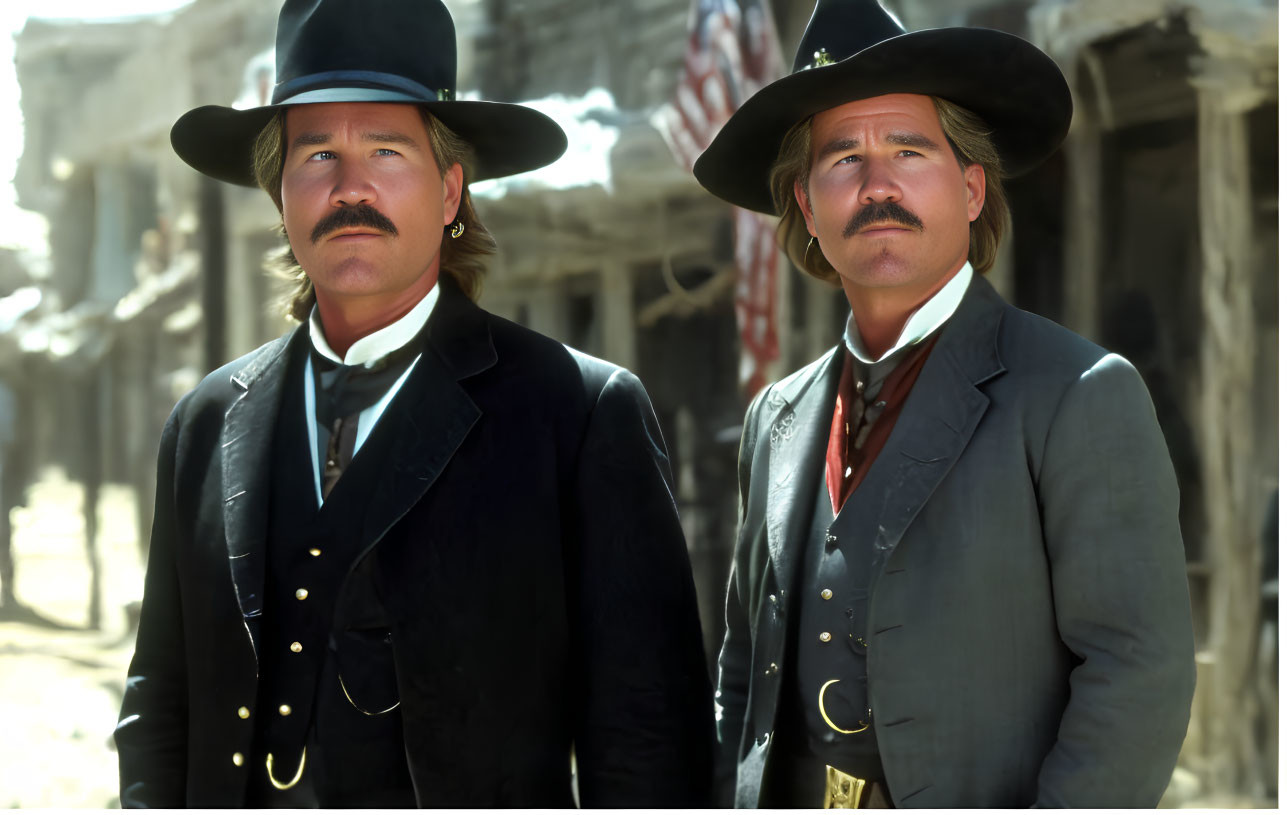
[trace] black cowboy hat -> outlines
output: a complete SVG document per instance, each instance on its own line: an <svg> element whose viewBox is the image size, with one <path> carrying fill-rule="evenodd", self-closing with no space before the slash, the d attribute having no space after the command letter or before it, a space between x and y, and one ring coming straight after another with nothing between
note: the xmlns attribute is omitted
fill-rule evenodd
<svg viewBox="0 0 1287 815"><path fill-rule="evenodd" d="M271 105L245 110L213 105L196 108L181 116L171 130L171 143L182 160L206 175L232 183L255 186L252 162L253 142L277 110L290 105L331 102L393 102L421 104L476 150L475 181L533 170L557 160L567 148L567 137L555 122L543 114L520 105L456 99L456 41L453 20L441 0L286 0L279 17L276 41L276 78Z"/></svg>
<svg viewBox="0 0 1287 815"><path fill-rule="evenodd" d="M817 113L856 100L892 93L908 93L938 96L974 112L988 123L1006 175L1015 176L1037 165L1057 149L1069 129L1072 111L1072 97L1061 71L1049 57L1024 39L999 31L977 28L942 28L907 33L875 0L819 0L796 54L792 74L770 84L744 102L694 164L694 175L709 192L740 207L776 215L768 178L785 135L797 123Z"/></svg>

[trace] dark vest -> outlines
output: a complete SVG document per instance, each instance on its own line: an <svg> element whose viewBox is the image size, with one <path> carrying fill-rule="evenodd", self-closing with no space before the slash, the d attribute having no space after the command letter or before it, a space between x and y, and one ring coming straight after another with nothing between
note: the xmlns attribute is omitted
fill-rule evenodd
<svg viewBox="0 0 1287 815"><path fill-rule="evenodd" d="M787 643L786 674L794 680L784 688L761 804L768 807L820 807L827 764L866 780L884 780L869 700L867 658L870 599L875 579L889 553L883 547L876 524L890 485L863 479L844 502L838 515L834 514L823 468L818 477L815 505L801 555L794 614L799 626ZM884 382L898 368L915 360L905 352L887 364L863 367L863 379L876 381L867 396L874 404L851 407L867 411L867 422L896 422L902 401L885 415ZM869 461L875 462L888 435L888 428L873 428L864 447ZM917 366L898 392L904 397L920 372ZM926 352L933 345L916 344Z"/></svg>
<svg viewBox="0 0 1287 815"><path fill-rule="evenodd" d="M875 489L860 485L844 504L839 515L834 517L824 479L820 475L817 499L802 555L795 612L799 624L787 648L785 671L790 680L783 691L761 805L774 808L820 807L827 764L864 779L884 780L867 697L867 633L868 603L877 561L874 530L867 529L875 515L870 505ZM842 734L827 724L818 707L819 690L829 682L824 698L828 716L836 727L860 732Z"/></svg>
<svg viewBox="0 0 1287 815"><path fill-rule="evenodd" d="M834 517L825 483L820 488L800 570L797 657L795 668L796 689L810 753L861 778L882 778L867 694L867 637L869 600L877 562L874 522L879 506L873 505L872 496L878 489L859 486ZM824 718L818 701L824 684L828 684L822 696L828 720Z"/></svg>
<svg viewBox="0 0 1287 815"><path fill-rule="evenodd" d="M262 807L389 807L416 805L403 745L389 622L382 606L374 553L360 551L363 514L382 464L397 435L392 404L320 509L317 505L304 413L302 352L292 359L273 447L259 697L255 714L256 740L247 805ZM306 746L303 777L291 790L276 790L268 781L265 764L268 753L274 756L273 776L281 783L293 780Z"/></svg>

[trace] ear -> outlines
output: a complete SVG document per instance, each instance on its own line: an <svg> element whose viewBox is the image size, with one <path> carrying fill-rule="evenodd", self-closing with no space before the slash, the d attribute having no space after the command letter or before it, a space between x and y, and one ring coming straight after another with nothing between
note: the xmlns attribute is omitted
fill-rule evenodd
<svg viewBox="0 0 1287 815"><path fill-rule="evenodd" d="M812 236L817 237L811 206L807 195L801 182L798 179L794 184L793 190L796 201L802 213L808 231Z"/></svg>
<svg viewBox="0 0 1287 815"><path fill-rule="evenodd" d="M986 192L986 178L984 169L978 164L973 164L964 169L967 200L966 200L968 219L972 222L977 219L984 205Z"/></svg>
<svg viewBox="0 0 1287 815"><path fill-rule="evenodd" d="M443 227L452 224L456 219L463 193L463 169L459 163L455 163L443 174Z"/></svg>

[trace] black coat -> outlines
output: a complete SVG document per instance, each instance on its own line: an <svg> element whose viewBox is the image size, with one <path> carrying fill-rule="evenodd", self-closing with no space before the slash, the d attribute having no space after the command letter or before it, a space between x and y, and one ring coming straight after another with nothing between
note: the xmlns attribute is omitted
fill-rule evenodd
<svg viewBox="0 0 1287 815"><path fill-rule="evenodd" d="M373 551L380 581L387 588L408 765L420 805L562 807L572 805L568 760L574 747L581 805L650 807L707 804L712 744L711 699L691 573L672 492L669 462L651 406L639 381L628 371L574 351L479 309L444 279L421 359L381 420L404 428L363 518L363 551ZM211 374L176 406L162 436L154 526L139 633L117 732L123 805L223 807L244 804L248 773L265 771L233 756L249 756L255 721L237 714L256 699L258 633L264 576L269 460L292 344L308 342L302 327Z"/></svg>

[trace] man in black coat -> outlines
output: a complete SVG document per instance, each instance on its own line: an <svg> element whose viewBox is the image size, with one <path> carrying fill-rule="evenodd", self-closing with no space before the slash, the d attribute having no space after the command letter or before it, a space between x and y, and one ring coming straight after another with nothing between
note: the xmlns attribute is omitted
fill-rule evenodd
<svg viewBox="0 0 1287 815"><path fill-rule="evenodd" d="M407 0L287 0L279 21L274 104L245 112L205 106L182 116L171 134L177 153L196 169L221 180L263 186L281 210L300 284L293 306L299 328L211 374L176 406L161 439L155 521L138 639L117 731L123 805L177 807L572 806L572 770L582 805L639 807L707 804L711 763L710 692L688 559L672 493L669 461L647 395L634 375L489 314L474 304L482 271L479 255L494 247L469 203L468 180L531 170L559 157L567 141L553 121L521 106L455 101L455 29L441 3Z"/></svg>
<svg viewBox="0 0 1287 815"><path fill-rule="evenodd" d="M1195 680L1194 648L1174 474L1146 387L1130 362L1059 326L1006 304L985 280L1009 219L1000 179L1034 166L1056 149L1070 125L1071 95L1057 65L1024 40L1001 32L960 27L906 33L874 0L821 0L799 46L792 74L764 88L737 111L694 166L699 182L731 203L779 216L778 241L802 270L843 288L852 313L836 349L760 393L747 412L740 458L741 522L727 598L727 630L719 660L717 703L721 799L737 806L1153 807L1168 784L1186 729Z"/></svg>

